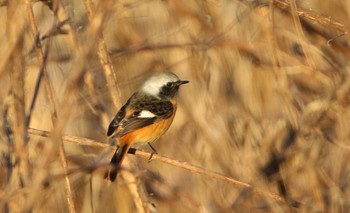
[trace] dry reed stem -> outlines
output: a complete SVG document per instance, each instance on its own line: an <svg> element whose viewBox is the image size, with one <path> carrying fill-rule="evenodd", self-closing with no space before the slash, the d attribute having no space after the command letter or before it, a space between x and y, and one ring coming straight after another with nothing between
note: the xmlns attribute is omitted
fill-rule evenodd
<svg viewBox="0 0 350 213"><path fill-rule="evenodd" d="M153 154L152 160L156 160L177 167L181 168L212 178L227 182L240 188L246 188L250 189L254 193L268 197L278 202L285 202L283 198L277 194L266 191L260 188L244 182L226 176L216 172L210 171L200 167L188 164L187 162L183 162L165 157L157 154ZM94 147L106 148L111 146L110 145L94 140L89 139L75 136L70 136L66 135L62 136L62 140L66 142L77 143L75 144ZM50 137L51 132L30 128L28 130L28 134L44 137ZM149 160L151 153L146 152L139 150L132 150L131 153Z"/></svg>
<svg viewBox="0 0 350 213"><path fill-rule="evenodd" d="M137 176L131 173L123 173L121 174L124 180L126 180L128 189L133 198L134 203L138 212L143 213L147 213L151 212L147 205L147 198L146 200L147 195L145 191L142 186L138 180Z"/></svg>
<svg viewBox="0 0 350 213"><path fill-rule="evenodd" d="M20 156L17 156L19 160L19 177L23 185L21 186L24 187L29 184L29 168L30 168L28 156L26 133L25 113L24 90L24 82L23 67L23 63L22 58L16 56L16 51L20 52L23 44L18 44L18 48L13 54L11 63L8 65L12 66L10 73L11 85L11 89L13 98L12 103L12 109L14 110L14 114L11 128L13 132L13 140L15 147L16 152Z"/></svg>
<svg viewBox="0 0 350 213"><path fill-rule="evenodd" d="M27 11L32 31L34 41L36 48L38 61L39 63L39 67L43 67L42 75L49 107L51 112L51 119L54 126L57 119L57 113L55 105L53 98L52 87L50 84L50 82L44 62L44 55L40 39L36 39L38 35L39 37L37 24L35 19L31 0L26 0ZM66 196L69 209L69 212L73 213L76 212L74 203L72 195L72 191L68 175L65 176L65 182ZM63 144L61 140L59 142L59 153L61 164L65 173L67 175L67 162L65 156L65 152ZM42 76L39 72L39 78ZM34 102L37 99L33 99Z"/></svg>
<svg viewBox="0 0 350 213"><path fill-rule="evenodd" d="M295 10L300 17L304 17L312 22L320 24L324 26L329 27L336 29L341 32L344 36L348 33L348 29L342 24L335 20L330 17L327 17L311 10L298 7ZM291 4L286 0L274 0L274 5L275 5L279 8L285 10L290 8Z"/></svg>
<svg viewBox="0 0 350 213"><path fill-rule="evenodd" d="M37 99L38 96L41 83L43 76L44 71L45 73L45 68L47 63L48 53L48 46L47 49L46 49L43 57L44 57L43 63L40 68L35 86L33 95L29 110L27 114L26 122L27 126L27 129L29 126L31 121L32 115Z"/></svg>
<svg viewBox="0 0 350 213"><path fill-rule="evenodd" d="M65 150L64 147L63 142L64 141L60 140L59 153L60 160L64 171L65 187L66 191L67 201L69 209L69 212L72 213L76 212L73 197L71 185L70 180L68 174L68 166L65 154Z"/></svg>
<svg viewBox="0 0 350 213"><path fill-rule="evenodd" d="M8 137L8 146L12 146L13 148L15 160L18 164L11 176L9 183L18 184L14 188L20 191L30 184L30 169L29 156L27 142L28 142L25 111L24 69L24 59L19 54L23 51L24 43L24 38L21 36L26 29L25 20L23 17L24 9L23 5L18 6L18 1L12 1L7 8L7 30L6 32L9 39L9 43L14 47L10 53L7 69L9 71L11 92L10 93L12 99L10 107L11 113L13 115L8 115L12 132L12 135ZM26 193L20 193L17 199L23 202L28 197ZM11 23L17 21L17 28L10 28Z"/></svg>
<svg viewBox="0 0 350 213"><path fill-rule="evenodd" d="M117 80L115 74L116 73L111 64L111 60L108 53L107 49L102 32L100 30L99 34L98 51L99 60L101 64L103 67L105 76L112 100L115 106L117 106L121 103L119 101L121 96L119 88L115 85ZM96 15L93 4L91 0L84 0L84 2L88 17L90 22L92 22L95 17L96 19ZM103 7L104 11L104 12L97 14L99 15L103 15L102 20L106 19L105 18L106 11L109 11L112 6L108 3L101 1L99 3L99 7ZM103 23L105 22L100 22Z"/></svg>

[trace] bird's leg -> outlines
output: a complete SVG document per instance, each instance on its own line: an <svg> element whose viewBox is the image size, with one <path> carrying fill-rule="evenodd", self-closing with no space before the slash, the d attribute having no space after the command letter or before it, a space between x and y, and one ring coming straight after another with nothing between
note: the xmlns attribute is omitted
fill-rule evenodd
<svg viewBox="0 0 350 213"><path fill-rule="evenodd" d="M148 144L152 150L152 152L148 160L148 162L151 162L152 158L154 154L158 154L158 153L154 147L148 142Z"/></svg>

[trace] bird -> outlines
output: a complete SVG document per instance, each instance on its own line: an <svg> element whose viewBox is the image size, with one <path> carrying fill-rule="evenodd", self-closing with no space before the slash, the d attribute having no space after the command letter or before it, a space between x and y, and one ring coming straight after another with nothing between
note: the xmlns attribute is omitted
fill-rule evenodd
<svg viewBox="0 0 350 213"><path fill-rule="evenodd" d="M105 173L105 178L113 182L116 178L121 165L129 150L132 147L144 144L148 144L153 150L152 156L156 151L151 144L153 142L160 138L169 128L174 118L177 107L177 102L176 97L180 86L190 82L186 80L180 80L178 76L171 72L161 72L153 75L144 82L140 87L127 101L121 108L110 123L107 132L107 136L117 137L119 143L119 147L115 152L110 162L109 170Z"/></svg>

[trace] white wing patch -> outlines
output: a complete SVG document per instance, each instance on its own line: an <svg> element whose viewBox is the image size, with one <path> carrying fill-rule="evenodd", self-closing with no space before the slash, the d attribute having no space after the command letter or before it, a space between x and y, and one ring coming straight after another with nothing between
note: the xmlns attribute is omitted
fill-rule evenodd
<svg viewBox="0 0 350 213"><path fill-rule="evenodd" d="M157 116L151 112L147 110L142 110L138 117L141 118L152 118Z"/></svg>

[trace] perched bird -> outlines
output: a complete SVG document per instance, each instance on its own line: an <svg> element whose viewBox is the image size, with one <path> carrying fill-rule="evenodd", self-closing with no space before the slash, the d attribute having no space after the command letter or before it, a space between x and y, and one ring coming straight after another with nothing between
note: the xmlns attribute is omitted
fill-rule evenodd
<svg viewBox="0 0 350 213"><path fill-rule="evenodd" d="M177 107L176 97L180 86L189 82L185 80L181 80L174 73L168 72L162 72L152 76L144 82L141 86L128 100L121 108L109 125L107 135L108 136L115 135L119 140L119 147L115 152L111 160L109 170L104 177L112 181L116 179L118 171L131 146L133 146L148 143L154 152L155 150L150 143L156 140L165 133L173 121Z"/></svg>

